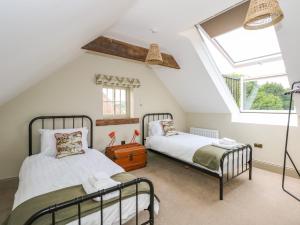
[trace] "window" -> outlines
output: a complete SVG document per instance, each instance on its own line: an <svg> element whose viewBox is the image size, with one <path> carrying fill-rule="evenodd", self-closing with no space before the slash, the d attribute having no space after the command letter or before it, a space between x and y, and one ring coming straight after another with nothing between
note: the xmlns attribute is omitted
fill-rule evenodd
<svg viewBox="0 0 300 225"><path fill-rule="evenodd" d="M229 89L237 105L241 112L252 112L282 113L286 113L289 107L289 96L283 95L290 87L285 67L276 33L275 28L271 27L260 30L250 31L246 30L240 25L233 27L229 26L227 30L223 28L225 16L220 15L218 18L212 18L213 22L207 21L197 26L200 33L214 62L224 79L225 83ZM244 16L239 16L239 18L244 18ZM231 22L228 19L227 23Z"/></svg>
<svg viewBox="0 0 300 225"><path fill-rule="evenodd" d="M279 76L265 77L244 79L242 84L243 86L243 95L242 93L243 99L242 98L243 105L242 110L245 111L271 111L277 112L289 109L290 97L284 94L290 87L287 75L281 75Z"/></svg>
<svg viewBox="0 0 300 225"><path fill-rule="evenodd" d="M233 64L243 63L251 61L254 61L273 58L276 57L281 57L280 49L274 27L267 28L262 30L250 31L240 27L232 31L225 33L213 38L213 39L220 49L223 54L231 60L229 61Z"/></svg>
<svg viewBox="0 0 300 225"><path fill-rule="evenodd" d="M103 98L103 113L104 117L129 117L130 113L129 100L129 89L125 88L102 88Z"/></svg>

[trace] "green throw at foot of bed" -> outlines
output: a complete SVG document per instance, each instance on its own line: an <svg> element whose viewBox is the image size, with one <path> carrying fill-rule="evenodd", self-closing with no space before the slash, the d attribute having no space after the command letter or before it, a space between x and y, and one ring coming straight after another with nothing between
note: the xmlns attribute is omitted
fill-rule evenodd
<svg viewBox="0 0 300 225"><path fill-rule="evenodd" d="M209 169L214 171L218 171L220 166L220 161L223 155L224 154L229 150L225 149L211 145L207 145L207 146L202 147L195 152L193 158L193 162Z"/></svg>
<svg viewBox="0 0 300 225"><path fill-rule="evenodd" d="M26 201L14 209L3 225L23 225L33 214L42 209L58 203L64 202L78 197L86 195L86 194L81 184L77 186L69 187L35 197ZM58 211L56 214L56 225L65 224L71 222L77 219L77 205ZM81 204L81 217L91 214L100 210L99 202L89 200ZM111 177L114 180L123 183L136 179L136 177L128 173L124 172L124 173L117 174ZM135 196L136 190L136 186L135 185L122 189L122 200L130 197ZM43 216L34 223L34 225L40 225L51 224L51 214ZM118 197L103 201L103 208L108 207L118 202ZM144 183L140 183L138 187L139 191L139 194L145 193L149 193L149 189L148 185Z"/></svg>

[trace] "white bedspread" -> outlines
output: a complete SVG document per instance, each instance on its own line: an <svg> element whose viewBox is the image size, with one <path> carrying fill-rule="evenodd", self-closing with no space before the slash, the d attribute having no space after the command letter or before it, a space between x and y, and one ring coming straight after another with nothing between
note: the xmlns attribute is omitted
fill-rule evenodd
<svg viewBox="0 0 300 225"><path fill-rule="evenodd" d="M146 148L152 149L154 150L188 163L199 167L204 168L213 172L221 173L221 168L217 171L213 171L198 164L193 163L193 157L195 152L200 148L204 146L213 144L213 143L218 141L218 139L195 135L187 133L179 132L179 135L167 136L169 137L163 136L151 136L146 138ZM227 166L227 160L225 157L224 165ZM242 165L242 156L240 158L240 165ZM231 160L229 160L229 166L231 166ZM246 160L244 157L244 163ZM241 156L241 152L240 155Z"/></svg>
<svg viewBox="0 0 300 225"><path fill-rule="evenodd" d="M165 136L155 136L147 137L146 143L146 147L163 153L182 160L193 164L193 156L196 151L200 148L204 146L209 145L218 140L219 139L210 138L202 136L179 132L179 135L175 135L167 137Z"/></svg>
<svg viewBox="0 0 300 225"><path fill-rule="evenodd" d="M36 196L60 189L81 184L86 181L88 177L90 177L100 171L104 172L111 176L118 173L125 172L122 168L113 162L97 150L87 149L85 154L71 156L59 159L41 154L34 155L26 158L23 163L19 175L19 186L15 196L13 209L25 201ZM119 220L119 205L115 204L103 210L104 224L107 225L117 224ZM122 201L122 216L123 222L131 218L135 213L135 196ZM99 213L95 213L83 218L82 224L86 225L99 224ZM149 204L149 195L143 194L139 196L139 209L142 210L147 208ZM77 224L77 221L75 221L69 224Z"/></svg>

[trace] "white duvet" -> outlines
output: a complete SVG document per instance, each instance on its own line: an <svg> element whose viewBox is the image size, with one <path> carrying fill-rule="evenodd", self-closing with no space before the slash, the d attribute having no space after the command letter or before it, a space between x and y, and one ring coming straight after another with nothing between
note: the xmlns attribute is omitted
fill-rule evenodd
<svg viewBox="0 0 300 225"><path fill-rule="evenodd" d="M43 154L39 154L28 157L23 162L19 175L19 186L15 196L13 209L25 201L36 196L60 189L81 184L87 180L90 177L100 171L104 172L111 176L118 173L125 172L122 168L113 162L97 150L87 149L85 154L76 155L59 159ZM119 203L103 209L104 224L106 225L119 224ZM132 197L122 201L122 219L124 223L135 215L135 197ZM82 225L88 225L99 224L99 219L100 213L98 212L82 218ZM141 194L139 197L139 210L141 211L149 207L149 195L145 194ZM69 224L78 224L77 220Z"/></svg>
<svg viewBox="0 0 300 225"><path fill-rule="evenodd" d="M207 170L211 170L202 166L198 164L193 163L193 158L194 154L198 149L207 145L210 145L218 141L218 139L195 135L187 133L179 132L179 135L167 136L151 136L146 138L146 148L155 150L172 157L188 163L199 167L204 168ZM225 169L227 164L227 158L226 157L224 163ZM212 171L213 172L221 173L221 168L217 171ZM240 167L242 164L242 157L240 157ZM244 154L244 162L246 162L246 154ZM229 160L229 167L231 168L231 160Z"/></svg>

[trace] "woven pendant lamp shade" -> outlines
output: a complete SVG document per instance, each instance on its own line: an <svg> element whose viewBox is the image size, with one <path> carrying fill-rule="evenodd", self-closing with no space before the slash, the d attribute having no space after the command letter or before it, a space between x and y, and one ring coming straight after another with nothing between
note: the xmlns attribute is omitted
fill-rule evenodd
<svg viewBox="0 0 300 225"><path fill-rule="evenodd" d="M160 49L158 44L150 44L149 50L145 61L146 63L154 65L158 65L162 63L163 61L162 56L160 52Z"/></svg>
<svg viewBox="0 0 300 225"><path fill-rule="evenodd" d="M246 18L244 24L244 28L250 30L255 30L265 28L276 24L282 20L284 16L282 11L277 0L251 0Z"/></svg>

